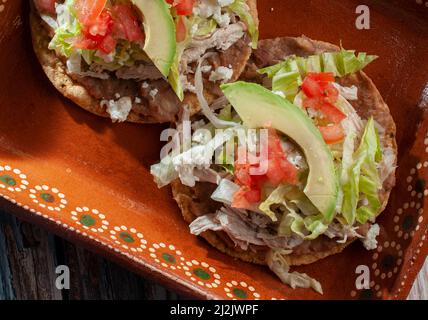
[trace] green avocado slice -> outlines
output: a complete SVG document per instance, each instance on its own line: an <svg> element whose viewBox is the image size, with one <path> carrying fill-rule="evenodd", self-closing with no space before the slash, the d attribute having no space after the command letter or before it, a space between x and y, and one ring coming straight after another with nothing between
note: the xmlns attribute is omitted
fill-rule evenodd
<svg viewBox="0 0 428 320"><path fill-rule="evenodd" d="M168 75L175 56L177 43L176 42L176 33L174 21L170 12L170 10L165 0L131 0L134 5L140 10L143 15L143 24L146 37L144 50L148 56L159 70L165 78Z"/></svg>
<svg viewBox="0 0 428 320"><path fill-rule="evenodd" d="M221 88L226 97L240 116L246 126L252 128L260 128L269 126L283 133L292 139L300 146L304 153L309 167L309 173L304 191L303 191L316 208L322 213L325 219L329 222L333 219L335 211L338 194L338 180L335 171L332 154L323 139L319 131L308 116L300 109L296 106L265 88L256 84L243 82L239 81L234 83L221 85Z"/></svg>

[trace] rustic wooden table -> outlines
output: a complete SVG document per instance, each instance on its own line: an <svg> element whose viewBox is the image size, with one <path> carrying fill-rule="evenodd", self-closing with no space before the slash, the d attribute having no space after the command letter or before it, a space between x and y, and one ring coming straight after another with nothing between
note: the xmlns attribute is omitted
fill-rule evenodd
<svg viewBox="0 0 428 320"><path fill-rule="evenodd" d="M148 280L142 278L116 265L47 232L38 227L22 221L7 213L0 207L0 299L53 299L57 300L80 299L117 299L121 300L138 299L180 299L177 295ZM426 262L409 296L412 299L428 299L428 262ZM70 269L70 290L58 290L55 285L56 274L54 269L59 265L67 265Z"/></svg>

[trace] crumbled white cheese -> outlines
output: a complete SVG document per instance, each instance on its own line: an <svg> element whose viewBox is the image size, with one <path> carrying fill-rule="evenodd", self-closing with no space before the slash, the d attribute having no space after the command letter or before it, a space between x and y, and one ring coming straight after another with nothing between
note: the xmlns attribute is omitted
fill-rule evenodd
<svg viewBox="0 0 428 320"><path fill-rule="evenodd" d="M203 18L208 18L213 17L220 27L224 27L230 24L231 20L229 13L222 13L222 8L229 5L235 1L233 0L201 0L194 6L193 11L194 15L199 16Z"/></svg>
<svg viewBox="0 0 428 320"><path fill-rule="evenodd" d="M140 104L142 102L141 98L137 97L135 99L135 103Z"/></svg>
<svg viewBox="0 0 428 320"><path fill-rule="evenodd" d="M221 13L221 8L218 3L217 1L209 0L201 0L194 6L193 10L193 14L197 16L199 16L203 18L208 18L212 16L216 13Z"/></svg>
<svg viewBox="0 0 428 320"><path fill-rule="evenodd" d="M368 250L372 250L377 248L377 242L376 238L379 234L380 233L380 229L378 224L373 224L368 231L366 237L361 240L363 243L364 247Z"/></svg>
<svg viewBox="0 0 428 320"><path fill-rule="evenodd" d="M109 113L111 118L113 122L121 122L126 121L127 118L132 108L132 101L130 97L123 97L116 101L114 100L102 100L100 104L102 107L106 107L106 111Z"/></svg>
<svg viewBox="0 0 428 320"><path fill-rule="evenodd" d="M121 97L119 93L115 93L115 98L118 99Z"/></svg>
<svg viewBox="0 0 428 320"><path fill-rule="evenodd" d="M144 82L143 81L142 86L143 89L147 89L149 86L150 85L146 82Z"/></svg>
<svg viewBox="0 0 428 320"><path fill-rule="evenodd" d="M221 66L216 69L216 70L211 72L211 74L209 78L209 80L213 82L220 81L225 82L231 79L233 75L233 70L229 68L222 66Z"/></svg>
<svg viewBox="0 0 428 320"><path fill-rule="evenodd" d="M150 96L154 99L154 98L158 93L158 89L154 88L156 89L151 90L149 93Z"/></svg>
<svg viewBox="0 0 428 320"><path fill-rule="evenodd" d="M213 17L214 19L221 28L225 27L229 25L231 21L231 17L230 17L229 13L225 13L223 14L215 14Z"/></svg>
<svg viewBox="0 0 428 320"><path fill-rule="evenodd" d="M196 130L193 135L192 138L192 142L194 142L197 144L205 145L207 143L213 138L208 130Z"/></svg>

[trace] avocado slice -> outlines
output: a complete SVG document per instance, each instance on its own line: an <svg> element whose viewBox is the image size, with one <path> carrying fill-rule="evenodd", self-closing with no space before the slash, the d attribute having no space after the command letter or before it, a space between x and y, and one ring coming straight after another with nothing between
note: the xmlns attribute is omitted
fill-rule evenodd
<svg viewBox="0 0 428 320"><path fill-rule="evenodd" d="M149 57L162 74L163 76L167 77L174 59L176 51L176 33L174 21L170 12L170 10L165 0L131 0L134 5L140 10L143 15L143 24L146 37L144 50Z"/></svg>
<svg viewBox="0 0 428 320"><path fill-rule="evenodd" d="M242 82L236 82L229 84L223 84L221 88L226 97L240 116L246 126L252 128L259 128L269 126L280 131L292 139L300 146L304 153L309 167L309 174L307 179L307 183L303 191L316 208L321 212L326 220L330 222L333 219L338 195L338 182L335 171L332 154L323 139L321 134L308 116L300 109L296 106L265 88L257 84Z"/></svg>

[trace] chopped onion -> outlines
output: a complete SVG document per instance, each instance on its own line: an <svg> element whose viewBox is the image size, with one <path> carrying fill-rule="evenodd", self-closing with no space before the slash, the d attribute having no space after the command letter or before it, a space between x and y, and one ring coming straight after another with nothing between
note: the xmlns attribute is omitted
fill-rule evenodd
<svg viewBox="0 0 428 320"><path fill-rule="evenodd" d="M227 179L222 179L219 184L218 186L211 196L212 199L216 201L231 205L233 201L233 197L234 195L240 188L238 185L231 181Z"/></svg>

